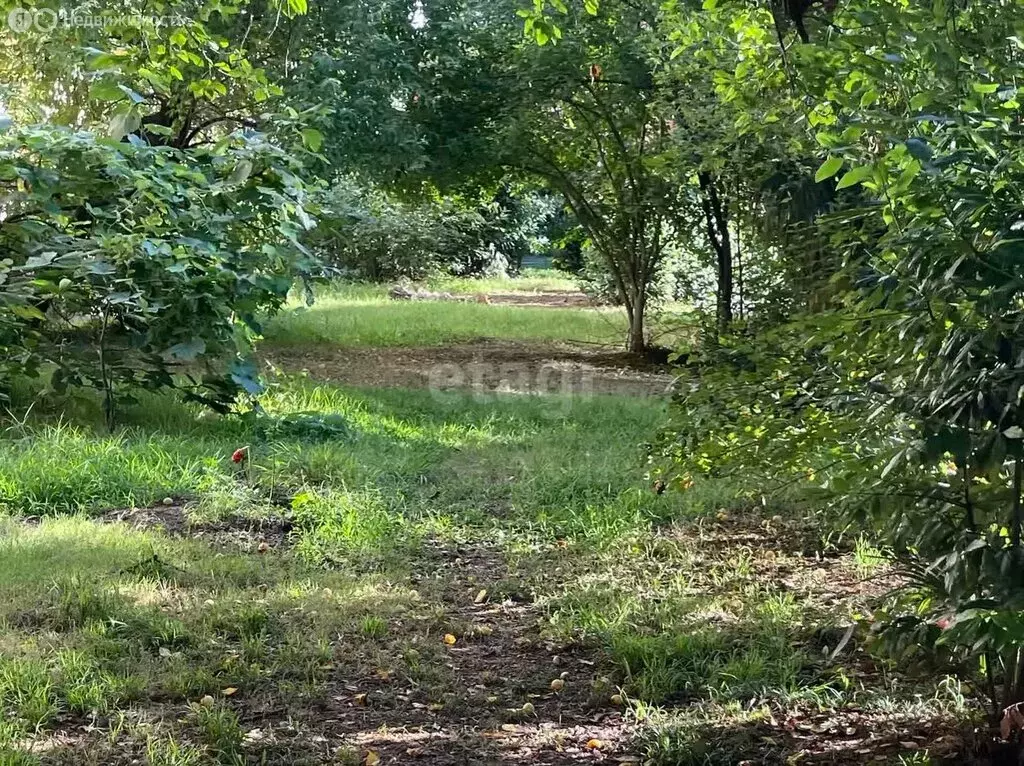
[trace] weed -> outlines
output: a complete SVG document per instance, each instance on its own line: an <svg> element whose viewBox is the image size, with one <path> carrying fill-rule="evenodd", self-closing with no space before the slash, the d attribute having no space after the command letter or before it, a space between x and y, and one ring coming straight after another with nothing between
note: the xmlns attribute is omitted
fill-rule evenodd
<svg viewBox="0 0 1024 766"><path fill-rule="evenodd" d="M148 766L197 766L205 761L203 749L178 742L172 737L163 738L159 737L150 737L146 744L146 761Z"/></svg>
<svg viewBox="0 0 1024 766"><path fill-rule="evenodd" d="M231 763L239 756L243 739L243 735L237 714L221 702L208 705L194 704L190 706L192 721L199 731L202 740L210 749L221 763Z"/></svg>
<svg viewBox="0 0 1024 766"><path fill-rule="evenodd" d="M862 577L866 577L877 571L884 563L885 560L880 550L869 542L865 537L861 536L856 539L854 551L854 560L857 566L858 571Z"/></svg>
<svg viewBox="0 0 1024 766"><path fill-rule="evenodd" d="M386 621L376 616L371 615L364 618L361 625L361 631L366 637L373 638L380 638L386 635L388 631L388 627Z"/></svg>
<svg viewBox="0 0 1024 766"><path fill-rule="evenodd" d="M0 658L0 707L12 710L16 719L20 720L28 730L35 730L49 722L58 712L51 675L48 668L39 661L23 658Z"/></svg>

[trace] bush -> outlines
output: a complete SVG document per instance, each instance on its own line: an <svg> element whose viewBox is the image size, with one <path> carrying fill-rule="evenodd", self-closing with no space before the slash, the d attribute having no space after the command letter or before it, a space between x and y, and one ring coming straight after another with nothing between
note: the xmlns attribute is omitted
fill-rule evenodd
<svg viewBox="0 0 1024 766"><path fill-rule="evenodd" d="M134 385L150 388L175 385L174 373L181 372L193 395L216 406L231 400L238 385L255 388L251 368L241 363L226 371L220 360L245 350L247 338L259 331L258 315L282 306L297 274L308 272L313 262L297 238L313 225L295 160L258 134L233 134L213 146L180 150L98 138L90 133L39 126L8 133L0 144L0 180L9 188L0 235L7 257L0 265L0 346L4 376L51 370L50 385L59 392L71 384L98 387L105 395L108 419L114 415L115 390Z"/></svg>
<svg viewBox="0 0 1024 766"><path fill-rule="evenodd" d="M548 214L550 203L529 195L522 199L504 192L489 200L424 197L406 200L379 189L362 187L350 180L342 180L325 194L321 224L310 238L311 246L334 271L353 278L379 282L405 279L420 280L432 275L444 274L468 277L502 277L518 271L523 257L536 247L540 224Z"/></svg>

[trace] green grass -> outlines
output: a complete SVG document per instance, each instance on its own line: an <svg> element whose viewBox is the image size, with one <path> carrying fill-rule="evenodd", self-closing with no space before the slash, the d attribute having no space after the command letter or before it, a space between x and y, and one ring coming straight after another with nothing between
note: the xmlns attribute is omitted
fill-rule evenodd
<svg viewBox="0 0 1024 766"><path fill-rule="evenodd" d="M627 528L681 512L685 505L677 494L660 497L642 489L641 444L664 416L664 405L647 400L605 396L589 398L496 396L493 401L478 401L470 395L424 391L348 389L282 378L261 400L267 420L310 411L341 417L349 426L345 439L304 438L301 433L262 439L250 421L210 415L167 398L148 397L124 414L129 425L117 434L105 434L96 426L40 423L20 427L13 438L0 441L0 507L20 516L67 511L95 512L157 502L165 497L196 497L196 514L208 518L265 506L270 493L300 493L294 513L321 531L309 541L309 554L350 546L366 549L397 534L419 535L418 528L455 523L487 527L497 522L549 536L612 537ZM229 460L232 451L248 445L250 458L242 470ZM142 425L153 411L161 412L157 428Z"/></svg>
<svg viewBox="0 0 1024 766"><path fill-rule="evenodd" d="M192 702L191 723L200 729L207 750L219 756L237 751L240 735L235 714L221 704L196 704L205 694L222 699L224 688L233 687L254 700L268 688L284 689L297 700L315 692L326 677L333 637L346 632L356 633L370 618L378 620L407 607L414 595L365 574L357 579L312 569L300 558L283 553L259 557L217 552L203 545L70 515L27 528L12 519L0 520L0 701L6 725L0 729L0 751L35 732L48 729L63 715L108 717L120 709L154 700ZM151 737L146 747L158 749L157 760L188 746Z"/></svg>
<svg viewBox="0 0 1024 766"><path fill-rule="evenodd" d="M301 347L324 345L346 347L435 346L487 338L518 341L572 341L594 343L621 344L625 337L626 318L621 308L571 309L490 305L473 302L433 301L395 301L388 298L386 287L338 283L320 288L313 306L294 304L266 325L266 338L271 344Z"/></svg>

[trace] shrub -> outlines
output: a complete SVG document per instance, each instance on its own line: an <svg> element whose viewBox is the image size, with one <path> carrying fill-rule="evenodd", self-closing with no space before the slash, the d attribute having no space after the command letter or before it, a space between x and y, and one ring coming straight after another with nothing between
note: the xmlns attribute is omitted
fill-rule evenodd
<svg viewBox="0 0 1024 766"><path fill-rule="evenodd" d="M258 134L234 134L213 145L184 150L97 138L93 133L38 126L10 132L0 142L0 180L8 189L0 235L7 256L0 265L0 347L4 358L0 375L49 373L49 385L57 391L79 384L104 392L108 418L113 418L116 390L135 385L150 388L175 385L174 373L184 373L180 383L208 404L229 402L239 385L255 388L251 367L239 362L228 370L219 360L245 350L247 337L259 331L258 315L282 306L297 274L308 272L312 261L297 238L313 225L295 160Z"/></svg>

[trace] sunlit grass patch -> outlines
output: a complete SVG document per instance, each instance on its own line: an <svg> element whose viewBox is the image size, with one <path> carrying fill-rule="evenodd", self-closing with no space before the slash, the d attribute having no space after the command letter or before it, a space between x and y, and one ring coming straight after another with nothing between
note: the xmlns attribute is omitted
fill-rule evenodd
<svg viewBox="0 0 1024 766"><path fill-rule="evenodd" d="M485 338L528 341L569 341L620 344L625 338L626 317L620 308L562 308L522 307L451 301L395 301L388 298L386 287L336 283L319 289L313 306L294 305L268 323L266 330L267 341L274 344L307 347L312 344L327 344L335 346L434 346Z"/></svg>
<svg viewBox="0 0 1024 766"><path fill-rule="evenodd" d="M28 514L120 507L149 502L164 494L175 494L193 490L219 451L213 442L199 438L186 441L151 434L139 439L123 434L101 436L82 428L57 423L29 431L20 438L0 441L0 509Z"/></svg>

